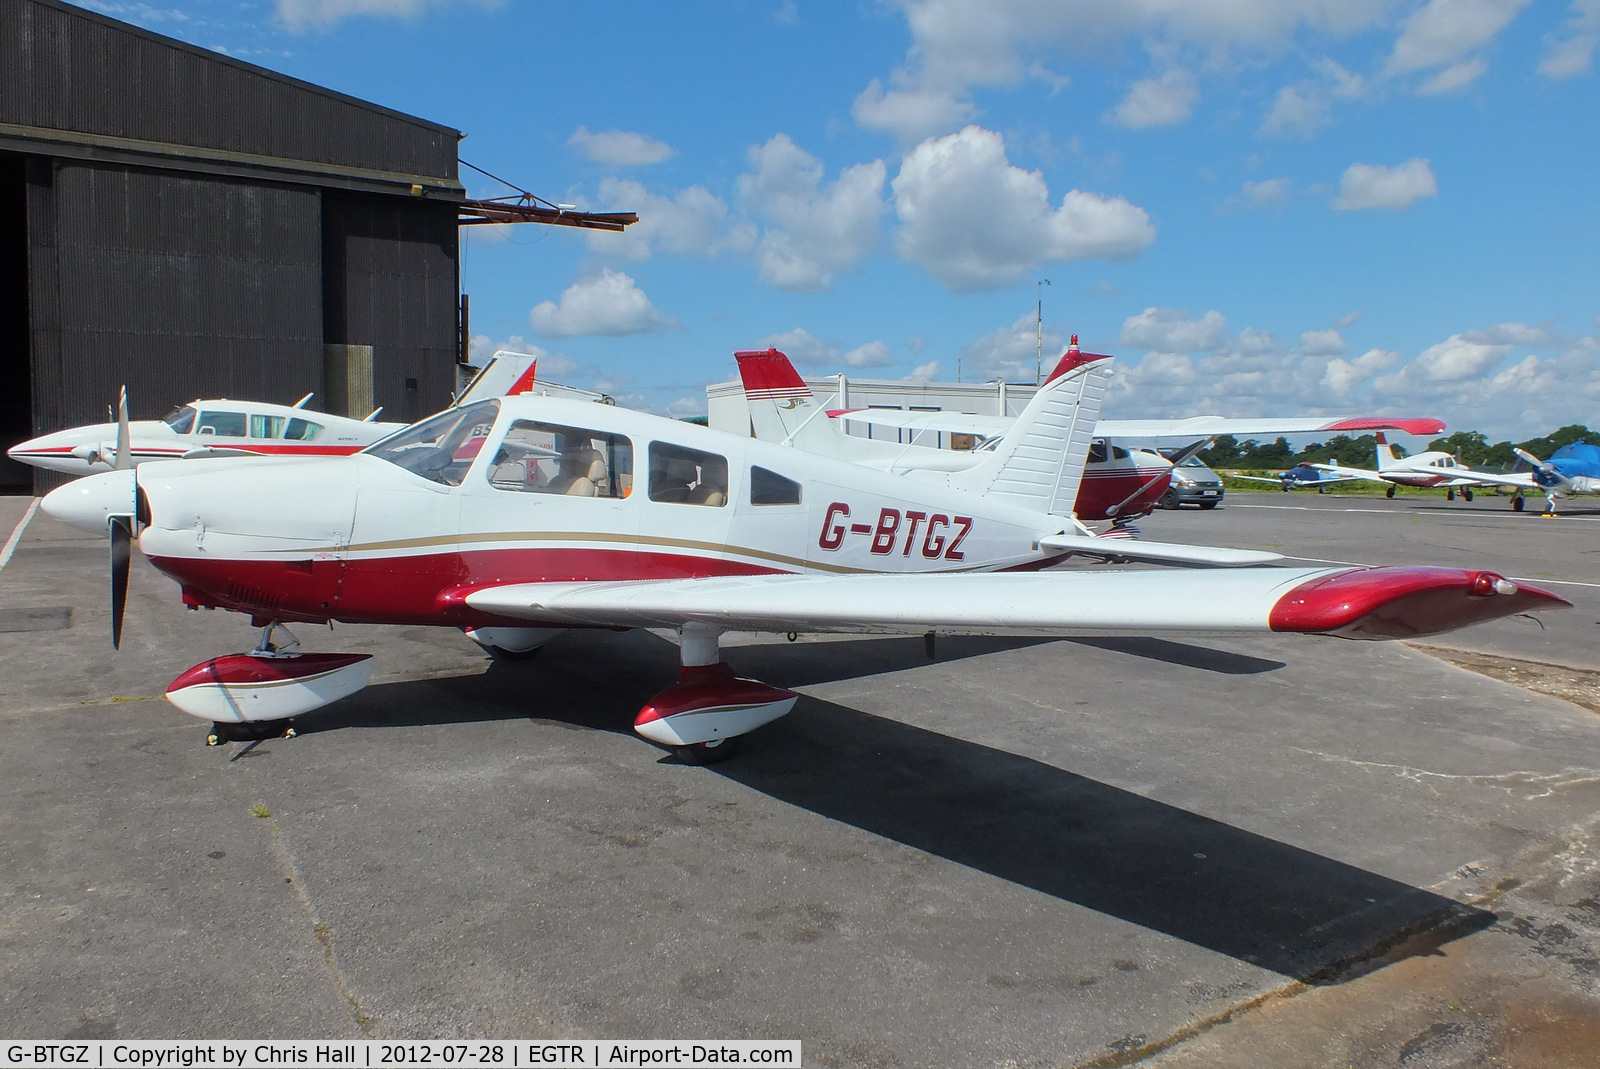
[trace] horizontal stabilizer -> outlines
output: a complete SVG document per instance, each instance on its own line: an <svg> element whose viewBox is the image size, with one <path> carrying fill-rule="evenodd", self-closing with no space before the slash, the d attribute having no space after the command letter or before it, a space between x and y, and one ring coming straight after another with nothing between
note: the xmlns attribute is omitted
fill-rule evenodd
<svg viewBox="0 0 1600 1069"><path fill-rule="evenodd" d="M1040 538L1040 550L1098 556L1113 560L1223 567L1236 567L1268 564L1284 559L1282 555L1274 552L1198 546L1067 533Z"/></svg>

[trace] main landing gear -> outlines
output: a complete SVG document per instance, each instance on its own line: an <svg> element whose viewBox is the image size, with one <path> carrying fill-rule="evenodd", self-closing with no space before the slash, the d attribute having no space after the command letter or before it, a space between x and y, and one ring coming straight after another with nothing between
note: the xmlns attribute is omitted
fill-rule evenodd
<svg viewBox="0 0 1600 1069"><path fill-rule="evenodd" d="M1523 496L1519 493L1512 497L1511 506L1514 512L1524 512L1525 502Z"/></svg>
<svg viewBox="0 0 1600 1069"><path fill-rule="evenodd" d="M371 678L372 656L368 654L299 653L299 640L276 620L263 627L258 644L251 652L223 655L191 667L168 686L165 697L180 709L212 724L206 743L213 746L230 741L259 741L266 738L295 736L293 718L363 689ZM277 631L288 637L283 644L273 642Z"/></svg>
<svg viewBox="0 0 1600 1069"><path fill-rule="evenodd" d="M794 692L735 676L731 667L720 660L719 641L721 630L711 625L690 623L679 629L681 664L679 681L651 698L636 716L634 728L641 736L672 751L682 761L693 764L711 764L733 755L739 737L790 712L799 696Z"/></svg>
<svg viewBox="0 0 1600 1069"><path fill-rule="evenodd" d="M1392 499L1395 496L1397 488L1392 484L1386 488L1385 494L1386 498Z"/></svg>

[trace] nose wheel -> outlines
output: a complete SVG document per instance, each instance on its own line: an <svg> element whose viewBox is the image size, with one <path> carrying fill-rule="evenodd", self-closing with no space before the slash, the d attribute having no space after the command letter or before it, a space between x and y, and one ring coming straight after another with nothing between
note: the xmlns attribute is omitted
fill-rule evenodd
<svg viewBox="0 0 1600 1069"><path fill-rule="evenodd" d="M232 742L259 742L274 738L295 738L298 733L291 719L270 721L248 721L233 723L213 722L205 742L208 747L216 747Z"/></svg>

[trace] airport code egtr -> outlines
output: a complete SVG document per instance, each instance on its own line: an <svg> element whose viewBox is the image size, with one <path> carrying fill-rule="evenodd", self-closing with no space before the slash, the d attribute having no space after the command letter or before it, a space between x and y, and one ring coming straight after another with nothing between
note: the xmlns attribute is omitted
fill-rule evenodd
<svg viewBox="0 0 1600 1069"><path fill-rule="evenodd" d="M203 1041L189 1042L101 1040L81 1043L45 1042L5 1042L2 1067L38 1069L279 1069L290 1066L311 1069L437 1069L444 1066L472 1069L604 1069L608 1067L709 1066L772 1066L794 1069L803 1065L800 1040L628 1040L335 1042L301 1041Z"/></svg>

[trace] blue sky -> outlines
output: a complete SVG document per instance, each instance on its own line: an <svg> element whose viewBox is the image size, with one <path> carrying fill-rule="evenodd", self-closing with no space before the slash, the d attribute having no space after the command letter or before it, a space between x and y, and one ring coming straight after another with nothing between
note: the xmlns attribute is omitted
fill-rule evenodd
<svg viewBox="0 0 1600 1069"><path fill-rule="evenodd" d="M640 212L642 223L622 236L531 226L474 231L462 251L478 346L539 350L545 376L609 391L625 402L681 415L703 410L705 382L733 377L732 350L778 344L809 374L1032 380L1035 296L1043 290L1046 358L1076 332L1087 349L1118 355L1118 379L1106 413L1118 417L1324 413L1436 415L1457 428L1522 439L1574 421L1600 426L1600 102L1594 71L1600 0L902 0L548 4L513 0L174 0L84 6L465 131L461 157L553 201ZM464 169L472 195L507 191Z"/></svg>

